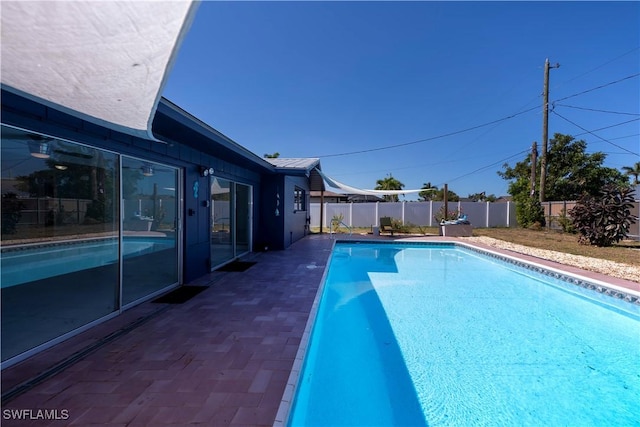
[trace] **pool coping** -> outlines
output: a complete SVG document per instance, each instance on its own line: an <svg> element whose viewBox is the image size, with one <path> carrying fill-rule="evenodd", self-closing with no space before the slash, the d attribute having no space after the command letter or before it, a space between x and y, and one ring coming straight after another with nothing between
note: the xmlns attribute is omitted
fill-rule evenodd
<svg viewBox="0 0 640 427"><path fill-rule="evenodd" d="M336 239L331 246L332 254L337 243L367 243L401 245L438 246L446 245L454 247L459 246L477 253L528 269L564 281L569 284L594 291L612 298L640 306L640 284L599 274L595 274L586 270L561 264L540 258L505 250L493 248L482 244L450 239L409 239L387 240L348 238L350 239ZM330 256L327 262L311 308L307 321L274 422L272 427L285 427L288 423L309 344L312 330L314 326L330 263ZM602 278L589 276L603 276Z"/></svg>

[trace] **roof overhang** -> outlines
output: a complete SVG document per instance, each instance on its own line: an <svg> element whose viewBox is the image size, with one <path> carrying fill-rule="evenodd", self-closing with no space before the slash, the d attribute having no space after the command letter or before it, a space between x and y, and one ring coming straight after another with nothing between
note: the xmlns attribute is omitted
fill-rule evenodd
<svg viewBox="0 0 640 427"><path fill-rule="evenodd" d="M1 80L3 88L99 125L136 136L153 139L151 125L168 72L174 62L178 48L190 25L196 10L196 3L191 0L153 1L3 1L1 5Z"/></svg>
<svg viewBox="0 0 640 427"><path fill-rule="evenodd" d="M318 171L321 167L319 158L277 158L267 158L266 160L274 166L277 172L288 175L306 175L309 179L310 187L310 191L325 191L324 179Z"/></svg>
<svg viewBox="0 0 640 427"><path fill-rule="evenodd" d="M273 165L184 110L165 98L161 98L157 110L153 127L155 137L168 143L177 143L184 144L200 151L250 169L258 168L260 172L275 173Z"/></svg>

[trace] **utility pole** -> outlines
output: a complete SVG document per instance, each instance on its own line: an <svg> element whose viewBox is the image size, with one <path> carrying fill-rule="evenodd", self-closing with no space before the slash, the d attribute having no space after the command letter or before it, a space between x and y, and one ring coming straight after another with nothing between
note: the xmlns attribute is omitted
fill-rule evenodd
<svg viewBox="0 0 640 427"><path fill-rule="evenodd" d="M448 219L448 184L445 183L444 186L443 194L444 208L444 220L447 221Z"/></svg>
<svg viewBox="0 0 640 427"><path fill-rule="evenodd" d="M547 157L548 135L548 106L549 84L549 72L550 68L557 68L561 65L557 63L553 66L550 66L548 57L545 62L544 73L543 96L543 122L542 145L541 161L540 184L539 198L540 202L545 202L545 191L547 168Z"/></svg>
<svg viewBox="0 0 640 427"><path fill-rule="evenodd" d="M537 143L535 140L532 144L531 153L531 185L530 198L535 199L536 176L537 162Z"/></svg>

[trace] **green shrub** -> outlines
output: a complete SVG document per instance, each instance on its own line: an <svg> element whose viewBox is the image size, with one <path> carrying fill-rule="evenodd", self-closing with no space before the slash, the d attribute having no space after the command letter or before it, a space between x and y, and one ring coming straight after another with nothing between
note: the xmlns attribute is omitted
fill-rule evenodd
<svg viewBox="0 0 640 427"><path fill-rule="evenodd" d="M402 233L409 233L411 230L411 224L407 223L408 224L403 224L401 219L391 218L391 221L393 229L398 231Z"/></svg>
<svg viewBox="0 0 640 427"><path fill-rule="evenodd" d="M564 232L573 234L576 233L575 226L574 226L572 218L568 215L566 209L562 209L560 215L557 219L558 224L560 225L563 231Z"/></svg>
<svg viewBox="0 0 640 427"><path fill-rule="evenodd" d="M341 214L336 214L332 216L331 223L332 229L335 233L339 230L340 226L343 221L344 217L344 213L339 213Z"/></svg>
<svg viewBox="0 0 640 427"><path fill-rule="evenodd" d="M545 226L545 220L544 211L538 199L534 199L530 197L527 197L516 202L516 218L520 226L524 228L541 228Z"/></svg>
<svg viewBox="0 0 640 427"><path fill-rule="evenodd" d="M610 184L603 187L599 196L584 195L578 201L575 207L569 211L576 229L580 235L579 240L580 244L589 244L602 247L609 246L627 237L630 225L638 219L631 212L633 205L632 188L621 188Z"/></svg>

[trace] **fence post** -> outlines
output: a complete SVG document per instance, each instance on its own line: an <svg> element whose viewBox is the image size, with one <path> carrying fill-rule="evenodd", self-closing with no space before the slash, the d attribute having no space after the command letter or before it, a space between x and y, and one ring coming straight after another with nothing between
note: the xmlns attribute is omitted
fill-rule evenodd
<svg viewBox="0 0 640 427"><path fill-rule="evenodd" d="M353 202L350 202L349 211L349 226L352 227L353 227Z"/></svg>
<svg viewBox="0 0 640 427"><path fill-rule="evenodd" d="M429 218L429 227L434 226L432 225L433 217L433 202L431 199L429 202Z"/></svg>
<svg viewBox="0 0 640 427"><path fill-rule="evenodd" d="M490 202L487 201L486 204L486 221L485 225L488 229L489 227L490 221L489 217L490 213Z"/></svg>
<svg viewBox="0 0 640 427"><path fill-rule="evenodd" d="M324 224L322 224L324 228L326 228L327 220L327 216L326 218L327 212L327 204L328 202L323 203L325 204L321 204L321 208L323 211L323 215L322 217Z"/></svg>
<svg viewBox="0 0 640 427"><path fill-rule="evenodd" d="M511 227L510 220L510 201L508 201L506 202L507 210L506 214L507 222L507 227L509 228Z"/></svg>
<svg viewBox="0 0 640 427"><path fill-rule="evenodd" d="M405 223L405 205L406 201L404 199L401 203L401 219L403 226Z"/></svg>

